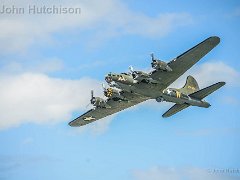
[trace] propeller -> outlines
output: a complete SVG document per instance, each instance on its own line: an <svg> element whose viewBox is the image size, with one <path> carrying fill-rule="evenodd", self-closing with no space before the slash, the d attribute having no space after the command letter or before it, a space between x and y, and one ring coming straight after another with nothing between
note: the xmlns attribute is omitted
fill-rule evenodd
<svg viewBox="0 0 240 180"><path fill-rule="evenodd" d="M132 66L129 66L129 70L131 73L133 78L136 79L138 76L138 71L134 71L134 70Z"/></svg>
<svg viewBox="0 0 240 180"><path fill-rule="evenodd" d="M157 65L157 61L154 56L154 53L151 53L151 57L152 61L151 64L152 68L155 68Z"/></svg>
<svg viewBox="0 0 240 180"><path fill-rule="evenodd" d="M151 55L151 58L153 62L155 60L154 55L154 53L149 54Z"/></svg>
<svg viewBox="0 0 240 180"><path fill-rule="evenodd" d="M91 104L95 104L96 100L96 98L94 96L94 92L95 91L91 90L91 101L90 99Z"/></svg>
<svg viewBox="0 0 240 180"><path fill-rule="evenodd" d="M90 104L89 102L86 106L86 108L87 110L89 106L94 103L93 101L94 97L94 93L92 89L91 91L91 95Z"/></svg>
<svg viewBox="0 0 240 180"><path fill-rule="evenodd" d="M129 66L129 70L132 74L134 71L134 70L132 66Z"/></svg>
<svg viewBox="0 0 240 180"><path fill-rule="evenodd" d="M95 91L91 90L91 100L94 96L94 92Z"/></svg>
<svg viewBox="0 0 240 180"><path fill-rule="evenodd" d="M107 97L111 97L113 92L112 88L107 88L105 84L103 83L102 82L102 87L104 91L104 95Z"/></svg>
<svg viewBox="0 0 240 180"><path fill-rule="evenodd" d="M107 89L105 84L103 83L102 82L102 87L104 90L105 91Z"/></svg>

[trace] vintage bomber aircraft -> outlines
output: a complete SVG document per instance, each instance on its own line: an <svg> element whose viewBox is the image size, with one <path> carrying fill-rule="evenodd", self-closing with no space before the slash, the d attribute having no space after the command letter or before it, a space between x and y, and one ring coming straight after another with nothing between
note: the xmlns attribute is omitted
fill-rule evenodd
<svg viewBox="0 0 240 180"><path fill-rule="evenodd" d="M152 64L153 71L149 73L140 71L134 71L130 65L130 73L109 73L105 78L110 88L106 88L103 84L105 99L98 97L94 97L93 91L91 91L91 104L95 107L90 110L79 117L70 122L69 125L75 127L82 126L118 112L142 102L150 99L154 99L158 102L166 101L176 103L167 112L163 114L163 117L168 117L190 106L195 106L207 108L211 105L203 99L207 96L221 87L226 84L223 82L219 82L203 89L200 89L196 81L192 76L188 76L185 84L182 89L166 88L170 85L216 46L221 42L219 37L213 36L215 37L210 37L167 63L154 58L152 53Z"/></svg>

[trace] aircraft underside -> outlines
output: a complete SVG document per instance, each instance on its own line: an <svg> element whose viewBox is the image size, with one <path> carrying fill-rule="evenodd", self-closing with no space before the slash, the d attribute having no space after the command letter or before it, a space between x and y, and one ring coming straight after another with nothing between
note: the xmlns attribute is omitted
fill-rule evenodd
<svg viewBox="0 0 240 180"><path fill-rule="evenodd" d="M134 70L132 66L129 67L130 72L124 73L108 73L105 78L107 85L103 84L105 98L95 97L93 91L91 91L91 98L90 102L94 107L68 124L71 126L82 126L113 114L150 99L154 99L158 102L167 101L175 104L167 112L162 115L164 117L169 117L190 106L197 106L206 108L210 107L210 104L204 100L205 97L225 85L225 82L219 82L208 87L200 89L196 80L192 76L188 76L185 84L181 89L171 88L167 88L176 80L216 46L221 42L219 37L214 36L208 38L192 48L167 63L163 61L154 58L152 53L152 61L151 65L154 71L148 72L138 71Z"/></svg>

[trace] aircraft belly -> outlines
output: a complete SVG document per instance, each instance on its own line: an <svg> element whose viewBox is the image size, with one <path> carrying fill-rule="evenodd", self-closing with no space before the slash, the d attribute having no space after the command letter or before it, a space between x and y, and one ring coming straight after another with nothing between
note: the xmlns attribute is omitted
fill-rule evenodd
<svg viewBox="0 0 240 180"><path fill-rule="evenodd" d="M210 104L204 101L199 100L195 99L192 99L188 100L190 105L195 106L208 108L210 105Z"/></svg>
<svg viewBox="0 0 240 180"><path fill-rule="evenodd" d="M171 96L167 96L163 94L162 97L163 97L165 101L172 102L178 104L188 104L192 106L195 106L208 108L210 105L209 103L195 99L187 99L179 98Z"/></svg>
<svg viewBox="0 0 240 180"><path fill-rule="evenodd" d="M172 96L167 96L163 94L162 97L163 97L165 101L172 102L177 104L181 104L186 103L186 100L181 98L179 98Z"/></svg>
<svg viewBox="0 0 240 180"><path fill-rule="evenodd" d="M157 85L159 84L151 84L142 83L138 84L135 84L134 87L134 92L154 99L162 95L162 90L165 88L162 86Z"/></svg>
<svg viewBox="0 0 240 180"><path fill-rule="evenodd" d="M139 95L141 95L145 97L149 97L154 99L162 95L162 90L166 87L161 86L158 84L151 84L141 83L137 84L137 83L132 85L128 85L121 83L118 82L117 84L124 90L131 93L135 93Z"/></svg>
<svg viewBox="0 0 240 180"><path fill-rule="evenodd" d="M92 89L90 102L93 108L69 122L69 126L75 127L82 126L93 122L114 114L148 100L156 98L157 102L166 101L176 103L167 112L163 114L163 117L169 117L183 110L190 106L196 106L208 108L210 104L202 99L204 98L224 85L225 85L225 82L219 82L203 89L199 90L195 87L186 83L188 90L185 91L185 85L182 89L167 88L183 74L214 48L214 47L218 45L220 41L219 37L214 36L208 38L197 45L178 56L168 63L155 59L152 54L152 66L154 70L150 72L134 71L132 67L130 67L130 72L117 74L118 73L110 73L104 77L110 88L104 88L104 95L108 98L95 97ZM116 88L115 91L112 89Z"/></svg>

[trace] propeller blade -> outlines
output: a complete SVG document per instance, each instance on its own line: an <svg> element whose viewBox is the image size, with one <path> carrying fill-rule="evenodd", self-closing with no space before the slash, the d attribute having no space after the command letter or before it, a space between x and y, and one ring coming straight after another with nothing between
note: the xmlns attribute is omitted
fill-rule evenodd
<svg viewBox="0 0 240 180"><path fill-rule="evenodd" d="M95 91L91 90L91 100L94 96L94 92Z"/></svg>
<svg viewBox="0 0 240 180"><path fill-rule="evenodd" d="M154 61L154 53L149 54L151 55L152 61Z"/></svg>
<svg viewBox="0 0 240 180"><path fill-rule="evenodd" d="M129 66L129 69L131 73L135 71L134 70L132 66Z"/></svg>
<svg viewBox="0 0 240 180"><path fill-rule="evenodd" d="M104 83L102 83L102 86L105 91L106 89L106 87Z"/></svg>

